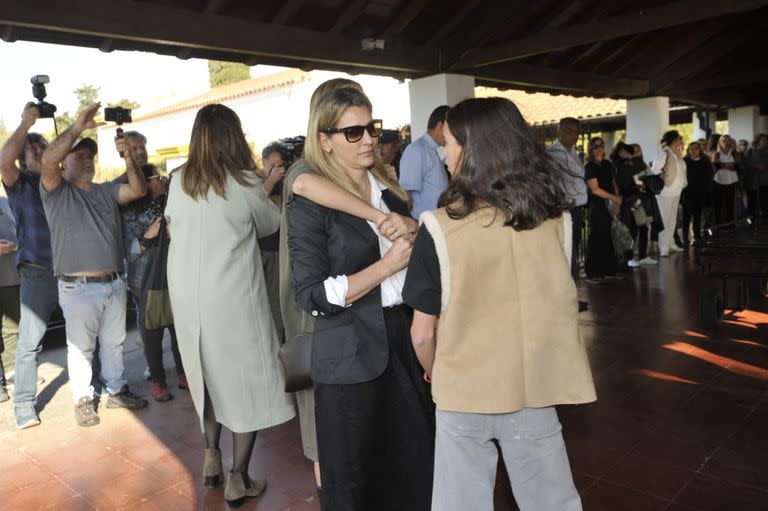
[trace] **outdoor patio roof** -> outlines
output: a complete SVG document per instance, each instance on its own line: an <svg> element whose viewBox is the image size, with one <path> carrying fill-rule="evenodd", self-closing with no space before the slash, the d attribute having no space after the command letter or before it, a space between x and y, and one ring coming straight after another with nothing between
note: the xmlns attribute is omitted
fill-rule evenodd
<svg viewBox="0 0 768 511"><path fill-rule="evenodd" d="M189 58L203 58L316 69L340 70L352 73L384 74L398 78L416 78L442 72L474 75L478 85L601 97L624 98L664 95L676 102L722 107L755 104L768 106L768 67L758 49L762 47L768 25L768 0L536 0L345 0L140 0L108 1L100 0L38 1L5 0L0 10L0 38L6 41L24 40L95 47L103 51L138 50Z"/></svg>

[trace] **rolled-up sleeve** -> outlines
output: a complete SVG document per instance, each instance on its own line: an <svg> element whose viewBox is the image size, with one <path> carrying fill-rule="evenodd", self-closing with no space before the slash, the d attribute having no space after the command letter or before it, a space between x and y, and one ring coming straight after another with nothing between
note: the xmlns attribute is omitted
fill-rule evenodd
<svg viewBox="0 0 768 511"><path fill-rule="evenodd" d="M414 142L407 147L402 156L400 163L400 172L399 183L402 188L409 191L418 191L422 189L425 168L423 151L421 146Z"/></svg>
<svg viewBox="0 0 768 511"><path fill-rule="evenodd" d="M329 302L326 292L326 281L330 276L330 263L328 255L327 235L325 223L327 216L326 209L300 196L295 196L293 201L287 206L289 255L293 271L293 283L296 293L297 305L313 316L333 316L346 308Z"/></svg>

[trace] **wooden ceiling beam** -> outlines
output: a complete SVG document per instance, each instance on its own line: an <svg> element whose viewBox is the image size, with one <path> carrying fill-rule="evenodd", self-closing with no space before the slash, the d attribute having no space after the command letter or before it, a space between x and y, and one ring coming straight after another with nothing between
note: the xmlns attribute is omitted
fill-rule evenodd
<svg viewBox="0 0 768 511"><path fill-rule="evenodd" d="M405 2L405 6L386 29L380 34L385 38L389 38L397 36L422 12L429 2L431 0L409 0Z"/></svg>
<svg viewBox="0 0 768 511"><path fill-rule="evenodd" d="M697 75L677 84L675 90L702 91L709 89L720 89L736 87L764 82L768 81L768 68L761 68L759 69L744 71L730 71L723 73L716 73L714 74L707 72Z"/></svg>
<svg viewBox="0 0 768 511"><path fill-rule="evenodd" d="M645 80L625 79L585 72L565 71L519 63L504 63L472 70L471 74L475 76L477 81L486 82L493 82L528 87L540 87L565 92L577 92L624 97L641 97L649 94L649 83Z"/></svg>
<svg viewBox="0 0 768 511"><path fill-rule="evenodd" d="M329 32L339 34L355 23L365 10L370 0L354 0L347 6L343 12L339 14L333 26Z"/></svg>
<svg viewBox="0 0 768 511"><path fill-rule="evenodd" d="M454 29L460 25L481 2L481 0L467 0L464 4L461 10L451 17L451 19L442 25L438 31L427 41L426 46L434 46L438 44L448 37Z"/></svg>
<svg viewBox="0 0 768 511"><path fill-rule="evenodd" d="M208 0L205 5L204 12L206 14L215 15L219 14L226 8L230 1L231 0Z"/></svg>
<svg viewBox="0 0 768 511"><path fill-rule="evenodd" d="M272 24L281 25L285 24L291 16L297 13L303 4L303 0L287 0L282 2L281 6L277 12L273 17L271 21Z"/></svg>
<svg viewBox="0 0 768 511"><path fill-rule="evenodd" d="M278 59L288 66L296 62L308 61L348 66L358 66L365 69L406 72L414 74L430 74L438 71L439 55L437 49L414 46L401 42L395 47L388 46L383 50L363 51L360 40L339 35L248 20L232 17L208 14L134 0L123 0L120 9L115 9L112 4L98 0L71 0L65 3L55 0L39 0L32 6L27 2L5 2L0 10L0 25L4 25L108 38L116 40L135 41L161 46L184 47L242 55L242 59L252 56L260 56Z"/></svg>
<svg viewBox="0 0 768 511"><path fill-rule="evenodd" d="M768 0L731 0L727 2L707 0L679 0L663 6L646 9L638 9L633 13L620 15L555 30L488 47L471 50L463 57L456 67L462 69L467 69L501 63L547 52L621 37L695 22L715 17L754 10L768 5Z"/></svg>

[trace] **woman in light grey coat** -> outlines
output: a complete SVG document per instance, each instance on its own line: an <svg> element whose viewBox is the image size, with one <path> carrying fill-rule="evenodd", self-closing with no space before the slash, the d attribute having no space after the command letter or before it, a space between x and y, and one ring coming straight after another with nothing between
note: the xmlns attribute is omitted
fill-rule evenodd
<svg viewBox="0 0 768 511"><path fill-rule="evenodd" d="M225 498L232 505L239 505L245 497L259 496L265 489L265 481L251 481L247 473L257 430L289 421L295 413L290 396L284 393L284 380L278 365L279 340L271 315L257 239L275 233L280 225L280 210L267 198L262 182L253 169L255 164L236 113L222 105L208 105L198 112L192 132L189 159L172 177L166 213L171 237L168 264L168 281L179 346L191 393L206 439L204 475L206 486L220 485L222 474L219 438L222 424L233 432L233 467L225 489Z"/></svg>

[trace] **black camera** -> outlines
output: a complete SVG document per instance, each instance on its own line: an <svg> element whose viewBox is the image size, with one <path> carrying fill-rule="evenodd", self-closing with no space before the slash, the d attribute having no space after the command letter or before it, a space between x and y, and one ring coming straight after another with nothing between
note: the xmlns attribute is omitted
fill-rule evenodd
<svg viewBox="0 0 768 511"><path fill-rule="evenodd" d="M33 96L37 99L37 103L35 105L39 112L39 118L53 118L57 108L55 105L45 102L44 99L47 94L45 87L45 84L50 82L48 75L36 75L31 78Z"/></svg>
<svg viewBox="0 0 768 511"><path fill-rule="evenodd" d="M131 114L131 110L126 108L118 107L112 107L110 108L105 108L104 115L105 121L113 122L119 125L132 122Z"/></svg>
<svg viewBox="0 0 768 511"><path fill-rule="evenodd" d="M290 167L296 160L303 156L305 141L305 136L298 136L294 137L277 140L282 149L282 155L284 163L286 169Z"/></svg>

